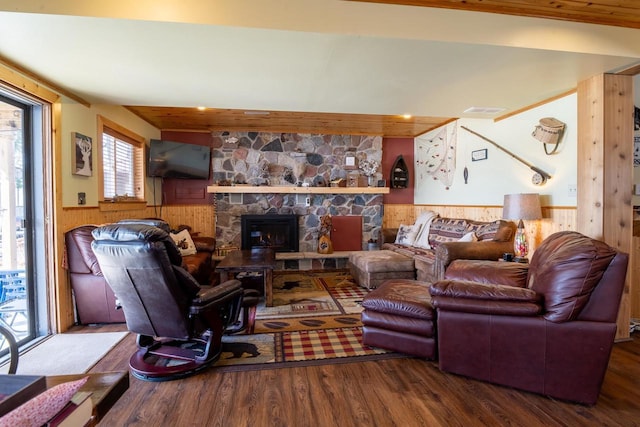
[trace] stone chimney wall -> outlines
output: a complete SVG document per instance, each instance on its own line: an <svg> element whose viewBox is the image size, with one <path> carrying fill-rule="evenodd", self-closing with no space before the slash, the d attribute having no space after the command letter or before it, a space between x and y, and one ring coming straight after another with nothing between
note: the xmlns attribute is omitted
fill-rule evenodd
<svg viewBox="0 0 640 427"><path fill-rule="evenodd" d="M348 173L355 172L344 168L344 157L349 151L359 159L376 160L380 165L382 156L382 136L329 135L253 132L222 132L213 134L213 183L224 181L237 184L282 186L308 184L312 186L327 186L336 179L346 179ZM321 216L326 214L337 215L363 215L363 250L369 239L378 239L382 225L383 205L382 195L372 194L327 194L313 195L291 194L252 194L232 195L221 193L216 195L216 234L219 244L241 246L240 221L242 214L295 214L299 216L300 252L317 250L318 230ZM310 197L310 205L306 206L306 197ZM378 169L376 179L383 175Z"/></svg>

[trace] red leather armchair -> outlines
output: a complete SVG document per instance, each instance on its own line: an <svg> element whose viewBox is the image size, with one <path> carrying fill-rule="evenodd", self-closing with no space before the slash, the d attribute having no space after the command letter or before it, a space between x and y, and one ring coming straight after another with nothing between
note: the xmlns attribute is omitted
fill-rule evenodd
<svg viewBox="0 0 640 427"><path fill-rule="evenodd" d="M435 283L429 288L437 311L437 326L440 369L473 378L589 405L596 403L605 375L616 331L616 320L626 275L628 256L603 243L575 232L559 232L547 238L535 252L530 265L496 262L456 261L448 270L444 280Z"/></svg>
<svg viewBox="0 0 640 427"><path fill-rule="evenodd" d="M124 313L117 306L115 295L103 276L100 266L91 247L93 240L92 231L97 227L93 225L84 225L65 232L66 263L69 274L69 278L75 301L78 320L79 324L104 323L125 323Z"/></svg>

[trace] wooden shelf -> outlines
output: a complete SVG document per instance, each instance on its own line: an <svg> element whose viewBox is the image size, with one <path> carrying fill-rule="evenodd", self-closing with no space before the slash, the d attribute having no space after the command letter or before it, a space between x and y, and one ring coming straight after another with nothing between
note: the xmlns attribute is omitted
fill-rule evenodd
<svg viewBox="0 0 640 427"><path fill-rule="evenodd" d="M276 194L280 193L287 194L389 194L389 187L308 187L286 186L222 186L212 185L207 187L208 193L232 193L237 194L241 193L250 194Z"/></svg>

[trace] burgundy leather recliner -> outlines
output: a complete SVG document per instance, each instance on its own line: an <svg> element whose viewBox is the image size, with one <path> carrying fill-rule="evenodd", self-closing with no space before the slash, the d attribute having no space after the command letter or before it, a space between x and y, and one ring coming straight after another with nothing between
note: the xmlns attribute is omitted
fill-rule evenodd
<svg viewBox="0 0 640 427"><path fill-rule="evenodd" d="M103 323L124 323L125 319L123 311L117 308L116 298L112 290L105 280L91 245L94 239L91 233L97 227L94 225L83 225L70 230L65 233L66 262L71 286L75 300L78 322L82 324Z"/></svg>
<svg viewBox="0 0 640 427"><path fill-rule="evenodd" d="M430 288L432 303L437 310L437 324L439 364L441 370L561 399L592 405L596 403L603 382L616 332L616 321L627 270L628 256L603 243L576 232L566 231L549 236L535 252L529 265L518 266L513 263L458 261L449 268L445 279L435 283ZM499 273L503 267L511 271L506 275ZM513 273L518 268L523 269L524 274Z"/></svg>

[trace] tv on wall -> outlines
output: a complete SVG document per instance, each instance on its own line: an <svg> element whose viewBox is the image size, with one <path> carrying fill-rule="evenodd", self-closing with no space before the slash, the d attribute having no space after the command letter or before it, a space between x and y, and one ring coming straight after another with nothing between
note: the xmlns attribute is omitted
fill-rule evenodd
<svg viewBox="0 0 640 427"><path fill-rule="evenodd" d="M211 154L209 146L204 146L177 142L151 139L150 143L147 172L147 176L154 177L192 179L208 179L210 172L210 160Z"/></svg>

